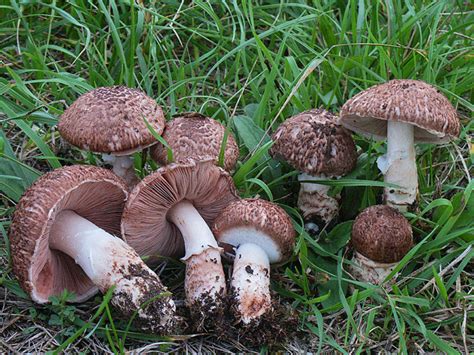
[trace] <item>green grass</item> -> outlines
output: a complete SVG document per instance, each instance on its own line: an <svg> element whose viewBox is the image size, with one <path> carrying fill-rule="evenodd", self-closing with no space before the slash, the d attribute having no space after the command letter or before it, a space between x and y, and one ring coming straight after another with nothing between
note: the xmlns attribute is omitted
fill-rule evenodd
<svg viewBox="0 0 474 355"><path fill-rule="evenodd" d="M179 112L198 111L224 122L238 139L242 155L233 178L243 197L258 195L281 204L292 215L299 237L292 261L273 271L273 286L285 304L289 304L299 313L300 340L290 339L280 347L290 351L330 351L349 352L378 351L466 353L474 351L473 279L474 199L472 177L474 159L472 114L474 91L473 59L474 8L465 1L361 1L192 1L144 1L131 6L129 1L10 1L0 1L0 235L0 351L44 351L57 349L122 352L133 349L206 351L247 350L245 343L217 342L210 336L180 336L165 338L142 334L115 320L104 296L69 309L60 299L56 305L38 307L28 300L11 273L7 232L12 212L23 191L42 173L61 166L76 163L101 164L100 157L75 150L60 140L56 126L58 115L81 94L97 86L120 84L141 88L164 107L168 118ZM318 106L336 112L346 100L365 88L392 78L422 79L438 87L457 108L463 127L459 140L442 146L417 145L420 192L420 211L406 214L414 228L416 245L399 264L396 284L379 287L355 281L344 271L351 261L347 245L352 220L359 211L380 201L382 179L374 161L385 151L385 145L354 136L361 153L356 170L334 187L343 191L342 217L339 224L322 232L315 240L302 230L302 219L296 207L298 184L294 170L269 158L270 132L290 115ZM171 263L165 270L174 291L182 293L182 267ZM140 163L141 155L136 155L136 166L144 176L157 165Z"/></svg>

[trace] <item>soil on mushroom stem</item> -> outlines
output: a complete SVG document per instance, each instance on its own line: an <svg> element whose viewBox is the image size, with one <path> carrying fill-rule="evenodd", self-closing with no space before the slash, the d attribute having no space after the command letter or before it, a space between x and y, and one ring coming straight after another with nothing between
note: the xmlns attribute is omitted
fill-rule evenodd
<svg viewBox="0 0 474 355"><path fill-rule="evenodd" d="M225 296L220 294L218 300L222 306L215 308L216 300L208 296L204 295L202 301L205 305L201 312L195 312L196 307L180 307L178 310L179 315L185 319L189 320L188 326L184 333L203 332L209 333L217 341L223 342L236 340L250 347L257 347L267 343L269 349L276 350L286 343L291 339L304 337L306 335L297 328L299 323L297 313L288 305L280 304L277 300L277 294L272 291L272 305L270 309L256 321L249 324L244 324L236 317L238 304L235 293L232 288L229 295Z"/></svg>
<svg viewBox="0 0 474 355"><path fill-rule="evenodd" d="M136 279L135 285L143 296L141 302L143 309L150 318L146 321L137 316L134 320L134 323L137 327L142 329L165 334L172 334L177 332L182 326L183 320L176 316L176 322L170 327L163 327L160 323L161 318L168 318L170 315L163 312L164 309L168 309L167 301L169 296L163 297L158 296L164 292L168 292L164 287L156 282L156 276L152 275L148 270L143 269L143 267L137 264L130 264L127 272L122 265L119 270L125 275L124 278L128 280ZM114 306L121 309L117 314L125 320L129 320L135 313L136 309L130 306L135 304L130 295L122 291L114 292L114 299L120 302ZM138 279L144 280L139 283Z"/></svg>

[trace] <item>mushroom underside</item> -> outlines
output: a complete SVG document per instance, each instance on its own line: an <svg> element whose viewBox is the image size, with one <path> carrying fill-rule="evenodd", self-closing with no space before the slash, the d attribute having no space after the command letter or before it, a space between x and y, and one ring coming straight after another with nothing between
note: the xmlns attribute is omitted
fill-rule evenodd
<svg viewBox="0 0 474 355"><path fill-rule="evenodd" d="M49 221L43 229L42 237L37 240L32 264L29 271L32 288L32 297L38 302L43 303L48 302L49 297L60 294L65 288L76 295L75 301L80 302L92 296L97 292L97 288L71 257L60 251L51 249L49 242L49 232L58 213L64 210L72 210L109 233L117 235L121 232L118 228L121 214L121 204L112 205L109 201L117 200L124 201L124 193L111 184L94 181L95 182L86 182L69 192L49 213ZM108 213L103 213L105 208Z"/></svg>
<svg viewBox="0 0 474 355"><path fill-rule="evenodd" d="M385 140L387 135L387 126L389 121L383 118L369 117L348 114L341 118L341 122L346 128L367 138L371 138L378 141ZM450 136L442 133L440 133L420 127L415 124L411 124L414 126L414 140L419 143L440 144L449 142L452 138Z"/></svg>

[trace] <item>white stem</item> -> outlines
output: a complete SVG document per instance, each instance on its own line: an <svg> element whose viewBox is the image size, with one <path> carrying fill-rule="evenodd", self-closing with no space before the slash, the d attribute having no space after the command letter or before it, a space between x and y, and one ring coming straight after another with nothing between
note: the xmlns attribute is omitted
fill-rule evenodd
<svg viewBox="0 0 474 355"><path fill-rule="evenodd" d="M209 227L191 202L187 201L182 201L174 206L168 213L167 218L179 228L183 237L185 245L185 255L181 260L186 260L193 255L198 255L210 247L218 249L218 245Z"/></svg>
<svg viewBox="0 0 474 355"><path fill-rule="evenodd" d="M244 324L248 324L262 315L271 308L270 283L270 264L269 259L265 251L257 245L252 243L245 243L238 247L236 253L231 284L232 291L236 298L239 317Z"/></svg>
<svg viewBox="0 0 474 355"><path fill-rule="evenodd" d="M175 306L170 297L162 297L152 302L152 306L142 310L142 304L161 293L167 291L155 273L146 266L138 254L122 240L113 236L81 216L70 210L66 210L59 213L52 227L49 240L51 249L59 250L73 258L91 280L102 292L106 292L110 287L115 286L114 295L111 301L118 308L127 315L131 315L134 311L138 310L137 318L147 327L153 330L161 331L173 322Z"/></svg>
<svg viewBox="0 0 474 355"><path fill-rule="evenodd" d="M174 206L168 213L167 218L178 227L183 237L185 245L185 255L182 259L186 264L186 291L187 303L191 306L197 302L203 305L208 302L212 303L225 294L225 278L221 260L220 250L212 232L207 224L193 205L188 201L182 201Z"/></svg>
<svg viewBox="0 0 474 355"><path fill-rule="evenodd" d="M351 267L351 273L355 279L360 281L372 283L377 285L381 284L384 279L390 274L393 269L398 263L382 263L376 262L368 258L357 252L354 253L353 261L355 265Z"/></svg>
<svg viewBox="0 0 474 355"><path fill-rule="evenodd" d="M339 205L337 199L328 195L330 189L330 185L324 185L311 182L301 182L301 185L298 200L298 207L303 213L305 219L310 220L315 216L320 219L325 223L328 223L336 217L338 213ZM298 176L298 181L324 180L328 178L323 175L313 176L303 173Z"/></svg>
<svg viewBox="0 0 474 355"><path fill-rule="evenodd" d="M113 165L113 172L118 176L124 179L128 185L128 186L133 187L139 182L139 180L135 173L134 166L134 162L133 157L129 155L121 156L103 154L102 156L104 161L108 163Z"/></svg>
<svg viewBox="0 0 474 355"><path fill-rule="evenodd" d="M387 126L387 155L379 158L377 162L380 169L384 175L384 182L391 183L400 186L400 188L390 187L385 187L385 200L387 204L401 211L406 211L408 207L415 202L418 189L418 186L415 149L414 144L414 125L401 122L388 121Z"/></svg>
<svg viewBox="0 0 474 355"><path fill-rule="evenodd" d="M326 180L327 178L324 174L318 175L313 176L305 173L301 173L298 175L298 179L301 183L301 189L306 192L310 193L311 192L317 192L322 195L327 195L330 189L330 185L326 185L318 184L314 182L301 182L304 181L309 181Z"/></svg>

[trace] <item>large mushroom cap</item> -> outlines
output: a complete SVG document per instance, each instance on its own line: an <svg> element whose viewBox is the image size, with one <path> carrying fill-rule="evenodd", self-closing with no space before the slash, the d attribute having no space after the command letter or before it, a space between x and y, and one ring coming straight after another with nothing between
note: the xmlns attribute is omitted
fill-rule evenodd
<svg viewBox="0 0 474 355"><path fill-rule="evenodd" d="M460 129L460 124L456 111L447 98L434 87L422 81L403 79L405 80L392 80L386 83L374 86L357 94L344 104L340 113L340 122L347 128L364 136L382 140L386 138L387 124L389 120L409 123L415 126L414 137L416 142L441 143L449 141L459 135Z"/></svg>
<svg viewBox="0 0 474 355"><path fill-rule="evenodd" d="M164 140L168 143L173 153L173 160L178 163L190 158L195 160L214 159L217 163L223 142L224 134L226 129L222 124L215 120L197 113L185 113L167 123L163 136ZM228 134L224 154L224 169L228 171L233 169L239 156L239 151L238 146L232 134ZM165 165L169 163L167 154L167 150L160 142L151 149L151 154L152 158L161 164Z"/></svg>
<svg viewBox="0 0 474 355"><path fill-rule="evenodd" d="M357 159L356 147L349 132L337 123L337 117L327 111L320 109L314 109L299 114L290 118L281 124L272 136L274 143L270 152L273 156L283 159L297 169L310 175L343 176L354 169Z"/></svg>
<svg viewBox="0 0 474 355"><path fill-rule="evenodd" d="M127 195L127 189L123 181L114 175L111 171L93 166L68 166L48 173L42 176L26 191L16 207L9 234L14 272L18 278L24 290L28 292L34 301L41 303L47 302L50 296L59 294L65 289L75 293L78 302L86 299L94 294L97 289L74 260L62 252L49 248L49 235L57 215L64 210L71 210L108 232L119 236L121 214Z"/></svg>
<svg viewBox="0 0 474 355"><path fill-rule="evenodd" d="M220 168L214 165L212 160L198 161L189 160L185 163L174 163L161 168L141 181L131 193L124 209L122 220L122 234L127 242L141 255L156 255L177 257L184 255L184 243L180 230L172 223L167 220L167 212L180 201L190 201L206 222L210 225L222 209L237 198L236 190L230 175Z"/></svg>
<svg viewBox="0 0 474 355"><path fill-rule="evenodd" d="M255 199L244 199L235 201L228 205L216 219L212 229L215 236L219 243L223 245L227 244L234 246L238 246L245 243L250 243L258 245L267 252L270 262L274 263L283 261L289 258L295 243L295 232L290 218L284 210L277 205L265 200L253 198Z"/></svg>
<svg viewBox="0 0 474 355"><path fill-rule="evenodd" d="M165 119L162 109L155 101L140 90L119 86L97 88L79 97L61 116L58 127L61 136L74 145L82 149L103 153L112 153L116 155L126 155L156 143L155 139L143 120L146 119L150 125L158 134L162 134L165 124Z"/></svg>
<svg viewBox="0 0 474 355"><path fill-rule="evenodd" d="M386 205L376 205L367 208L357 216L353 224L351 241L356 251L368 258L374 261L384 263L390 263L397 262L402 259L411 248L413 244L412 228L410 224L404 216L397 210Z"/></svg>

